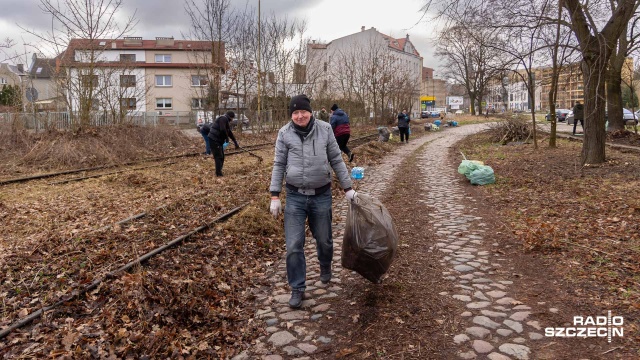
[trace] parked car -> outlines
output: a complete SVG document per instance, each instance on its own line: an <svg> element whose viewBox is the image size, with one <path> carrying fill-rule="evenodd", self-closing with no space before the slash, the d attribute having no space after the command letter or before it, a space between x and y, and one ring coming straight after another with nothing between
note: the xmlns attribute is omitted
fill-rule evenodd
<svg viewBox="0 0 640 360"><path fill-rule="evenodd" d="M455 114L464 114L464 111L462 110L459 110L455 111Z"/></svg>
<svg viewBox="0 0 640 360"><path fill-rule="evenodd" d="M421 118L429 118L430 116L430 112L428 111L421 111Z"/></svg>
<svg viewBox="0 0 640 360"><path fill-rule="evenodd" d="M572 110L566 109L556 109L556 118L557 122L563 122L565 121L568 114L571 113L572 115ZM551 121L551 114L549 113L545 115L545 120L547 121Z"/></svg>
<svg viewBox="0 0 640 360"><path fill-rule="evenodd" d="M634 113L627 109L624 109L623 107L623 119L625 123L630 120L635 121L636 126L638 123L638 112Z"/></svg>
<svg viewBox="0 0 640 360"><path fill-rule="evenodd" d="M640 110L638 110L635 114L629 110L623 108L623 119L626 125L626 122L631 120L635 120L635 123L638 124L638 120L640 117ZM573 125L574 121L574 118L572 110L567 116L566 119L568 125ZM605 111L605 121L608 121L608 111Z"/></svg>
<svg viewBox="0 0 640 360"><path fill-rule="evenodd" d="M241 115L237 115L230 123L232 129L236 127L241 120L243 128L243 129L247 129L249 127L250 123L249 119L243 114L239 114Z"/></svg>

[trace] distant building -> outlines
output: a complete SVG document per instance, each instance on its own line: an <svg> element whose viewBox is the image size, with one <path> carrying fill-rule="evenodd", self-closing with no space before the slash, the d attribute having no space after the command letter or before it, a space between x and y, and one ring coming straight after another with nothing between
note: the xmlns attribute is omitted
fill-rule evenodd
<svg viewBox="0 0 640 360"><path fill-rule="evenodd" d="M81 99L86 99L89 93L93 109L137 111L155 111L161 113L201 110L213 101L220 101L219 86L220 76L224 69L225 61L224 43L201 41L175 40L171 37L158 37L154 40L144 40L139 37L126 37L122 39L97 39L92 41L84 39L72 39L57 65L63 68L66 75L65 91L72 110L78 110Z"/></svg>
<svg viewBox="0 0 640 360"><path fill-rule="evenodd" d="M552 67L541 67L533 69L533 75L535 90L535 98L532 99L521 76L512 73L501 78L494 78L489 81L484 99L488 108L523 111L529 111L533 108L537 111L547 112L550 108L548 94L551 88ZM556 108L571 109L577 101L584 102L583 77L579 62L564 65L560 70L556 100ZM633 69L633 58L628 58L622 72L623 81L629 83L631 76L629 69Z"/></svg>
<svg viewBox="0 0 640 360"><path fill-rule="evenodd" d="M390 112L399 111L401 106L410 109L414 116L420 112L419 98L421 94L422 72L422 58L409 39L409 35L403 38L394 38L378 31L374 28L367 29L363 26L360 31L331 41L325 44L313 43L308 44L306 76L307 83L313 84L311 96L321 98L350 99L365 102L365 107L379 116L381 109ZM377 87L376 92L368 90Z"/></svg>
<svg viewBox="0 0 640 360"><path fill-rule="evenodd" d="M20 90L20 92L23 96L23 104L27 101L26 97L24 96L25 92L25 81L28 76L24 69L24 64L12 65L5 63L0 63L0 91L4 85L5 86L11 85L12 86L17 86Z"/></svg>
<svg viewBox="0 0 640 360"><path fill-rule="evenodd" d="M40 58L34 52L29 70L28 71L28 79L26 82L26 89L30 88L35 90L25 90L33 92L31 94L37 94L37 98L30 102L26 107L35 106L35 111L61 111L66 110L66 104L64 100L64 94L58 82L58 70L56 66L56 59Z"/></svg>

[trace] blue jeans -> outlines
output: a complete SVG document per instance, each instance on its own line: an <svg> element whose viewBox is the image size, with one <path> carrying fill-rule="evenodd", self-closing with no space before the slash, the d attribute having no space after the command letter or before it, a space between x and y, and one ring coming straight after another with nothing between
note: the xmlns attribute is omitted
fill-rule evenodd
<svg viewBox="0 0 640 360"><path fill-rule="evenodd" d="M304 253L305 241L305 220L309 219L309 227L316 241L318 259L321 266L330 266L333 258L332 221L332 203L331 190L329 189L322 194L309 196L287 190L287 194L284 215L284 222L286 246L287 253L286 258L287 277L291 289L305 290L306 286L306 262Z"/></svg>
<svg viewBox="0 0 640 360"><path fill-rule="evenodd" d="M201 132L202 137L203 136L206 146L206 154L209 155L211 154L211 150L210 141L208 135L203 132Z"/></svg>

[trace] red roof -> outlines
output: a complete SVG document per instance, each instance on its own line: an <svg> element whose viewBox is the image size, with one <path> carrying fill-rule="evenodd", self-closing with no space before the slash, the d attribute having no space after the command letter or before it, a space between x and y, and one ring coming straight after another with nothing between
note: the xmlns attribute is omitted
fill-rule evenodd
<svg viewBox="0 0 640 360"><path fill-rule="evenodd" d="M74 62L74 50L88 50L92 49L101 50L150 50L193 51L211 51L214 45L218 45L218 42L204 41L178 40L169 39L169 38L153 40L147 40L126 38L124 39L96 39L92 40L84 39L71 39L67 48L60 56L61 62L66 63ZM225 64L225 43L219 43L220 49L219 59L218 63Z"/></svg>
<svg viewBox="0 0 640 360"><path fill-rule="evenodd" d="M84 39L71 39L68 47L75 49L91 49L92 47L96 49L103 49L152 50L173 50L177 51L204 50L211 51L214 42L208 41L173 40L173 45L168 44L171 40L167 39L166 45L158 45L165 40L120 39L96 39L92 40ZM220 48L224 49L224 43L222 43ZM112 46L115 42L115 47Z"/></svg>
<svg viewBox="0 0 640 360"><path fill-rule="evenodd" d="M397 39L391 37L385 34L381 33L380 33L389 43L389 47L390 47L399 51L403 51L404 52L405 45L408 39L407 38ZM413 48L413 54L417 56L421 56L420 55L415 48L411 42L409 41Z"/></svg>

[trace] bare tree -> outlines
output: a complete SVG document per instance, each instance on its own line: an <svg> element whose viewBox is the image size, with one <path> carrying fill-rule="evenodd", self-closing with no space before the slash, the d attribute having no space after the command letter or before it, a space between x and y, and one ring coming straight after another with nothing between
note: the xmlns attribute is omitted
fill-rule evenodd
<svg viewBox="0 0 640 360"><path fill-rule="evenodd" d="M458 19L453 25L440 33L436 55L444 59L444 74L455 82L464 86L470 98L471 113L476 115L476 103L481 104L487 86L491 78L499 75L504 68L502 57L492 44L499 40L495 32L474 22L474 16L467 16ZM482 114L481 107L477 113Z"/></svg>
<svg viewBox="0 0 640 360"><path fill-rule="evenodd" d="M80 127L89 125L91 111L99 106L97 96L103 83L98 78L99 63L105 60L102 55L107 43L98 41L104 39L116 39L128 34L136 26L135 13L121 22L117 15L123 4L123 0L93 0L89 1L75 0L40 0L40 8L52 18L51 31L44 33L39 33L32 30L25 30L46 43L56 55L62 55L63 65L67 66L72 65L74 69L66 72L66 78L59 83L66 94L67 104L73 116L78 116ZM81 48L74 48L72 44L81 45ZM76 42L71 41L76 38Z"/></svg>
<svg viewBox="0 0 640 360"><path fill-rule="evenodd" d="M582 154L582 163L587 164L598 164L605 162L605 83L604 79L611 55L616 48L620 36L624 33L631 18L637 10L640 3L634 0L620 0L597 4L586 4L578 0L563 0L562 5L568 12L571 18L570 27L577 38L583 59L582 66L585 96L585 133ZM596 21L594 14L606 14L611 14L603 21Z"/></svg>
<svg viewBox="0 0 640 360"><path fill-rule="evenodd" d="M186 0L185 5L185 10L190 19L191 24L190 37L197 40L211 42L211 52L202 58L198 52L193 52L194 58L192 62L199 64L197 77L198 85L195 89L195 99L206 99L203 105L206 110L212 110L217 114L220 104L220 90L221 78L220 69L225 68L224 44L230 40L235 30L236 16L230 8L230 0ZM206 95L201 92L206 89Z"/></svg>
<svg viewBox="0 0 640 360"><path fill-rule="evenodd" d="M640 35L638 24L640 18L636 17L627 25L627 29L622 33L618 39L617 46L612 52L606 74L607 87L606 88L607 95L608 131L622 130L625 126L623 111L622 92L622 83L629 83L629 78L633 76L633 72L628 57L639 48L638 38ZM625 74L623 75L623 69Z"/></svg>

